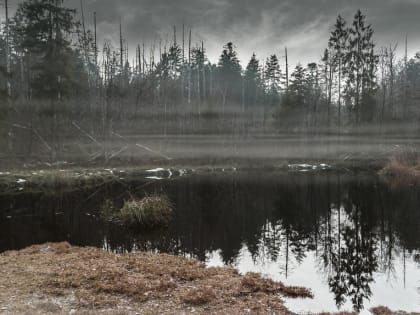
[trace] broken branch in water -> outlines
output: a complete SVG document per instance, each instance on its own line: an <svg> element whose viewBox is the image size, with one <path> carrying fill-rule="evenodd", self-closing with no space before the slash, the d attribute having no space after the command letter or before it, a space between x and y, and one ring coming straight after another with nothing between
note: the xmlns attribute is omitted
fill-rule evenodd
<svg viewBox="0 0 420 315"><path fill-rule="evenodd" d="M144 149L149 152L153 153L162 157L163 157L168 160L172 160L172 158L166 155L159 152L153 150L145 146L140 144L136 144L137 147Z"/></svg>
<svg viewBox="0 0 420 315"><path fill-rule="evenodd" d="M136 146L145 150L149 152L157 155L166 159L167 160L173 160L173 158L166 155L160 152L154 150L144 145L136 143L135 146ZM118 137L122 139L126 139L126 138L114 132L111 133Z"/></svg>
<svg viewBox="0 0 420 315"><path fill-rule="evenodd" d="M72 125L82 133L90 139L95 143L100 146L102 147L102 144L98 141L92 136L85 131L73 121L72 120Z"/></svg>

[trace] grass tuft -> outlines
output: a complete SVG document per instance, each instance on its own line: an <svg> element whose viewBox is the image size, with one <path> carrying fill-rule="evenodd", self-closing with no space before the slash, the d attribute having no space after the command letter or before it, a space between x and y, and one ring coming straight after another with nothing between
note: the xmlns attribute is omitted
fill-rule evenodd
<svg viewBox="0 0 420 315"><path fill-rule="evenodd" d="M119 214L123 222L129 225L145 228L153 228L168 225L173 215L173 207L169 198L165 195L150 195L152 196L147 196L140 200L134 200L126 201Z"/></svg>
<svg viewBox="0 0 420 315"><path fill-rule="evenodd" d="M385 166L379 173L390 184L392 188L396 188L409 186L417 183L420 177L420 158L416 157L411 157L402 156L391 158Z"/></svg>
<svg viewBox="0 0 420 315"><path fill-rule="evenodd" d="M250 293L260 292L268 294L273 293L280 293L285 296L293 298L300 297L313 298L312 292L306 288L300 287L286 287L283 283L274 281L270 279L263 278L260 274L250 272L245 275L242 279L242 286Z"/></svg>
<svg viewBox="0 0 420 315"><path fill-rule="evenodd" d="M187 304L197 306L206 304L210 302L216 298L215 294L212 289L204 287L200 288L196 288L189 290L188 290L186 294L182 296L182 301Z"/></svg>

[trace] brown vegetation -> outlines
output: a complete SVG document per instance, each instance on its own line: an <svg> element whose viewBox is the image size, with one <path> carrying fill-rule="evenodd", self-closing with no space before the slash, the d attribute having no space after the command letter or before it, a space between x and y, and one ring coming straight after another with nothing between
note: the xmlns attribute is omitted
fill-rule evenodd
<svg viewBox="0 0 420 315"><path fill-rule="evenodd" d="M11 288L7 290L0 290L0 304L7 313L14 314L28 313L35 314L66 314L73 310L77 312L115 314L180 314L193 312L200 314L241 314L245 313L260 314L291 314L283 305L281 296L296 296L309 297L313 295L305 288L290 288L280 283L265 279L255 273L242 276L233 268L207 268L201 263L194 260L162 254L139 253L120 255L106 252L100 249L73 247L66 243L33 246L21 251L8 252L0 255L0 265L4 275L0 280L0 288Z"/></svg>
<svg viewBox="0 0 420 315"><path fill-rule="evenodd" d="M412 185L418 182L420 177L420 158L406 157L392 157L389 161L385 166L380 172L380 175L384 177L389 184L394 188L407 186L408 185Z"/></svg>
<svg viewBox="0 0 420 315"><path fill-rule="evenodd" d="M313 295L308 289L296 287L288 287L281 283L266 279L254 272L241 276L235 268L207 268L201 263L195 260L163 254L139 253L120 255L107 252L100 249L74 247L66 243L59 243L32 246L24 250L7 252L0 255L0 267L3 272L0 281L0 313L11 314L113 314L229 314L292 314L283 304L281 297L296 297L309 298ZM419 313L392 312L387 307L378 307L370 310L375 315L420 315ZM355 315L351 312L341 312L333 315ZM331 313L319 313L325 315Z"/></svg>
<svg viewBox="0 0 420 315"><path fill-rule="evenodd" d="M375 315L420 315L420 313L409 313L401 311L393 311L388 308L384 306L379 306L370 309L371 313L372 313Z"/></svg>
<svg viewBox="0 0 420 315"><path fill-rule="evenodd" d="M173 207L169 198L165 195L152 195L144 197L140 200L134 200L126 201L123 207L120 211L120 218L126 223L133 226L138 226L144 228L153 228L159 226L165 226L170 222L173 212Z"/></svg>

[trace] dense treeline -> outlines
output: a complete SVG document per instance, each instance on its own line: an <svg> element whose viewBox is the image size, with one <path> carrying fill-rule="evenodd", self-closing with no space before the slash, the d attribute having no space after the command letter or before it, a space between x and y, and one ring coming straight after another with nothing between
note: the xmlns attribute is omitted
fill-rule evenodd
<svg viewBox="0 0 420 315"><path fill-rule="evenodd" d="M420 53L410 59L397 60L394 47L375 48L372 28L359 10L350 24L339 15L320 60L304 66L299 64L293 69L288 63L287 48L282 56L274 54L262 62L254 53L244 68L238 58L235 45L229 41L224 47L216 65L207 59L205 43L193 43L190 30L175 31L170 44L153 45L129 43L136 46L136 56L128 56L128 44L123 37L121 25L119 47L113 47L111 43L97 44L96 14L93 30L86 30L82 7L82 21L75 21L75 10L67 8L59 0L26 0L18 6L16 13L3 24L0 35L0 50L1 138L6 140L0 146L16 152L18 134L23 130L54 155L61 150L61 142L77 129L96 141L105 142L112 134L130 126L132 131L166 134L170 133L273 132L292 127L296 131L318 129L340 131L373 123L380 126L393 122L400 122L416 128L420 118L419 102L420 96Z"/></svg>

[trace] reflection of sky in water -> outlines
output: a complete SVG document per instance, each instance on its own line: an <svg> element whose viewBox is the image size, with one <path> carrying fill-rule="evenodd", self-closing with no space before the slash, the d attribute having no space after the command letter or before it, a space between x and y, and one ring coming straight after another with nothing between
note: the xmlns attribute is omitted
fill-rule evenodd
<svg viewBox="0 0 420 315"><path fill-rule="evenodd" d="M9 209L4 213L5 219L0 218L0 251L22 248L31 244L67 240L73 244L103 247L110 251L123 252L139 251L162 252L196 258L214 265L233 264L243 272L252 271L259 272L286 284L311 288L316 299L287 299L287 306L294 311L337 311L336 301L347 301L340 309L352 311L353 307L368 309L383 304L396 310L420 311L420 247L420 196L418 187L392 188L370 174L356 174L345 172L323 171L300 173L293 170L302 166L292 166L292 172L283 173L254 171L244 172L222 172L206 175L182 176L169 180L155 180L145 183L144 178L130 182L131 190L127 191L127 184L112 183L100 189L84 190L64 193L59 190L55 194L42 196L35 194L0 196L0 208ZM101 209L105 200L112 200L116 209L121 208L126 199L143 196L146 188L149 193L165 191L176 206L176 216L168 228L149 233L138 233L116 223L104 223L92 214L94 209ZM167 178L172 175L166 169L156 169L146 175ZM86 200L75 207L74 200ZM404 288L404 273L407 277Z"/></svg>
<svg viewBox="0 0 420 315"><path fill-rule="evenodd" d="M287 279L285 277L281 267L278 262L272 262L267 259L263 262L257 261L254 263L248 249L244 246L237 261L234 266L239 269L242 273L251 272L258 272L275 280L282 281L287 285L296 286L302 286L311 288L315 296L314 299L286 299L286 305L291 311L298 312L306 312L337 311L337 307L334 301L333 294L329 292L328 284L324 275L317 270L317 262L314 251L307 253L307 256L300 265L295 264ZM395 273L388 278L388 274L380 273L374 273L375 282L371 285L373 294L370 301L365 301L365 310L375 306L384 305L395 310L412 311L420 311L420 293L417 288L420 287L420 269L412 259L406 259L406 284L404 289L402 256L395 263ZM223 266L224 264L217 250L208 255L207 266ZM344 311L352 311L353 307L350 301L346 301L348 302L339 310ZM365 311L360 314L368 313Z"/></svg>

